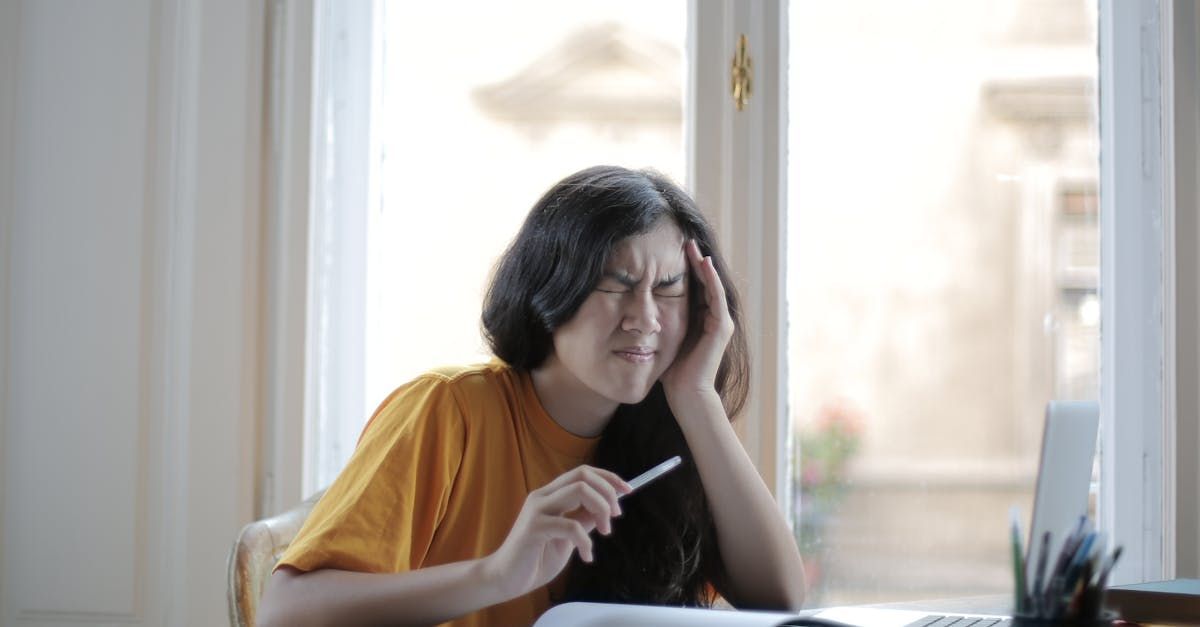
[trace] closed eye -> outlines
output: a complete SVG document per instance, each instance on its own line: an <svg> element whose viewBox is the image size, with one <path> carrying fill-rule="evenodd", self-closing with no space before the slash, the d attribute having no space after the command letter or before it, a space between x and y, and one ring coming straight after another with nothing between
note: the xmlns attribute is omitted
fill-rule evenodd
<svg viewBox="0 0 1200 627"><path fill-rule="evenodd" d="M595 290L603 293L618 294L628 293L637 288L639 280L628 275L615 273L607 273ZM683 279L685 275L681 273L655 283L653 290L654 295L661 297L678 298L686 295L686 284Z"/></svg>
<svg viewBox="0 0 1200 627"><path fill-rule="evenodd" d="M681 273L658 282L654 288L654 293L659 296L675 298L685 296L686 292L684 278L685 274Z"/></svg>
<svg viewBox="0 0 1200 627"><path fill-rule="evenodd" d="M682 297L686 295L685 287L682 283L678 284L664 286L658 287L654 290L654 294L661 297L676 298Z"/></svg>
<svg viewBox="0 0 1200 627"><path fill-rule="evenodd" d="M632 290L637 286L638 280L626 274L615 272L606 272L596 289L602 292L615 294L626 293Z"/></svg>

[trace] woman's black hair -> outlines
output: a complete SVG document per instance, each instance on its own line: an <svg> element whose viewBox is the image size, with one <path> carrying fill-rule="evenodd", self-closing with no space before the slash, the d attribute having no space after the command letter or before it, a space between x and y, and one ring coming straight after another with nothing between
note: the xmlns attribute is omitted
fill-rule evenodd
<svg viewBox="0 0 1200 627"><path fill-rule="evenodd" d="M695 239L703 255L710 255L723 284L735 330L721 361L715 383L729 417L736 416L746 401L749 383L749 366L739 300L726 266L717 249L715 236L693 200L667 177L652 171L635 171L613 166L597 166L575 173L556 184L535 204L515 239L499 261L485 297L482 321L484 334L494 354L518 370L531 371L541 365L552 350L552 333L573 317L598 284L615 245L626 238L648 232L662 219L671 219L687 239ZM719 588L725 576L712 516L696 466L659 382L641 403L620 405L601 436L592 464L629 478L676 454L683 456L684 466L624 500L610 536L597 536L591 565L575 558L569 567L564 595L556 601L592 600L681 605L711 605L714 585ZM689 272L689 338L702 331L706 304L702 284Z"/></svg>

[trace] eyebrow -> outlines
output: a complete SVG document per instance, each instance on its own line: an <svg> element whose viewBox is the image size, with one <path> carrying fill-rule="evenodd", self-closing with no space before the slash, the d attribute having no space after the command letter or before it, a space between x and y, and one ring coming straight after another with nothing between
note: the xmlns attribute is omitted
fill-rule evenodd
<svg viewBox="0 0 1200 627"><path fill-rule="evenodd" d="M606 271L603 276L614 280L627 287L636 287L640 280L627 273L618 271ZM686 273L681 272L677 274L666 278L657 282L654 286L655 289L674 285L680 282Z"/></svg>

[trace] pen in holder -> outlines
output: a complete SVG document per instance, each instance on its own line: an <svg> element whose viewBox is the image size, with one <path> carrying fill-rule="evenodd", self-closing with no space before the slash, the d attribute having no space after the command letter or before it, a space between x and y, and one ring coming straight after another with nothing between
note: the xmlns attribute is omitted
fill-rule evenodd
<svg viewBox="0 0 1200 627"><path fill-rule="evenodd" d="M1068 535L1055 557L1050 554L1052 539L1050 532L1046 532L1038 543L1032 537L1030 543L1038 546L1037 552L1030 546L1029 561L1034 567L1029 581L1016 509L1012 511L1011 534L1014 583L1014 598L1013 625L1019 627L1059 625L1110 626L1116 616L1104 608L1108 577L1122 550L1120 546L1106 554L1107 540L1103 534L1094 530L1085 515Z"/></svg>

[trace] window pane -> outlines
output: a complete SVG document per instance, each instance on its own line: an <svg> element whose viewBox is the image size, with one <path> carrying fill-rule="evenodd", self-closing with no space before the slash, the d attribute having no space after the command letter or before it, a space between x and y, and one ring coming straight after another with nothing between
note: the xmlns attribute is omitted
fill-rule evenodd
<svg viewBox="0 0 1200 627"><path fill-rule="evenodd" d="M1051 399L1097 399L1098 372L1097 136L1095 123L1096 9L1083 0L933 0L917 4L875 0L792 2L789 11L789 361L791 408L798 453L794 469L797 530L813 586L810 601L825 604L1009 593L1011 581L1006 535L1009 507L1017 504L1029 522L1044 406Z"/></svg>
<svg viewBox="0 0 1200 627"><path fill-rule="evenodd" d="M381 98L374 135L381 142L376 201L368 217L367 407L374 407L395 386L436 365L485 360L489 357L478 332L482 293L494 261L515 234L528 210L550 185L575 170L602 163L655 168L682 182L684 169L682 99L685 76L682 53L686 28L686 3L592 0L568 3L546 0L498 3L480 0L464 2L388 2L380 5L382 47Z"/></svg>

